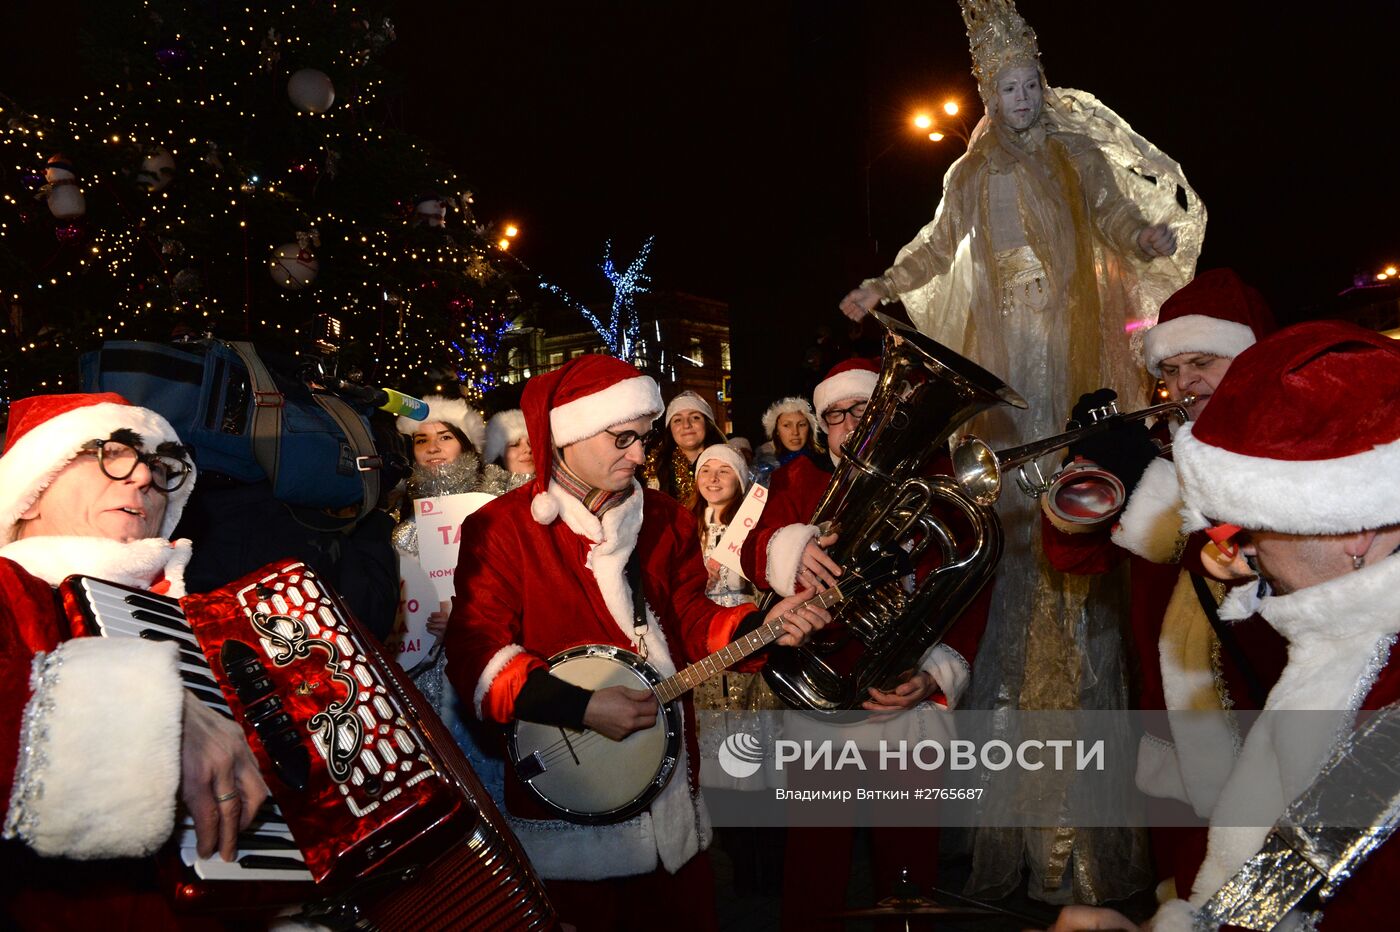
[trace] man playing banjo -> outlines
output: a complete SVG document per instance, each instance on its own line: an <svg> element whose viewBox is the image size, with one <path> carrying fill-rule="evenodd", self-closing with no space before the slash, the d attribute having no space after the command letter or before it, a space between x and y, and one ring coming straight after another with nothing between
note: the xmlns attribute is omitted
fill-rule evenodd
<svg viewBox="0 0 1400 932"><path fill-rule="evenodd" d="M751 604L724 609L705 597L706 575L692 518L667 496L640 487L633 474L644 462L645 440L663 406L657 384L626 362L589 354L528 382L522 401L536 466L536 480L493 501L465 521L455 578L458 596L447 630L448 677L482 719L506 724L518 720L560 726L562 753L573 753L565 728L593 730L571 742L619 740L656 723L659 706L653 692L616 686L589 691L550 674L548 658L583 644L608 645L635 653L664 677L758 626L763 617ZM585 825L552 817L514 773L507 777L506 804L511 824L545 882L561 919L582 929L642 928L664 914L674 929L716 928L712 871L704 851L710 839L709 817L699 793L694 721L688 697L681 700L683 738L675 775L644 809L621 822ZM767 616L786 617L780 644L795 645L830 619L825 610L806 602L811 593L783 600ZM644 599L634 601L632 579L639 578Z"/></svg>

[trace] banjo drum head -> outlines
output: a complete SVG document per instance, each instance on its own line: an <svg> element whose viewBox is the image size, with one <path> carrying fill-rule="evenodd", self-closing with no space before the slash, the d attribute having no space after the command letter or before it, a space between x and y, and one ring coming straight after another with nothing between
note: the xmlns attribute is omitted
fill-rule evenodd
<svg viewBox="0 0 1400 932"><path fill-rule="evenodd" d="M609 822L632 815L628 810L651 789L668 757L670 717L663 707L652 727L636 732L619 742L593 732L519 722L514 733L515 756L522 760L539 751L547 768L527 781L550 805L578 821ZM593 690L614 686L651 690L653 685L647 674L651 669L632 665L627 659L643 662L623 650L616 657L601 653L587 653L558 660L551 665L550 673L572 684Z"/></svg>

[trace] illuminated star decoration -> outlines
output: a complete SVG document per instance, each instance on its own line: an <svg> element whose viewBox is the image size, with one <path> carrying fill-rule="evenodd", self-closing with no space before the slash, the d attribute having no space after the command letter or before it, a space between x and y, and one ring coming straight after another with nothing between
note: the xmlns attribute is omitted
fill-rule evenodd
<svg viewBox="0 0 1400 932"><path fill-rule="evenodd" d="M635 306L635 296L646 292L650 279L644 270L655 238L647 237L636 257L623 272L618 272L611 255L612 240L606 242L601 270L613 287L614 292L608 319L606 323L580 302L558 286L541 279L540 287L560 297L568 305L582 315L603 340L609 354L621 359L632 360L640 350L640 317Z"/></svg>

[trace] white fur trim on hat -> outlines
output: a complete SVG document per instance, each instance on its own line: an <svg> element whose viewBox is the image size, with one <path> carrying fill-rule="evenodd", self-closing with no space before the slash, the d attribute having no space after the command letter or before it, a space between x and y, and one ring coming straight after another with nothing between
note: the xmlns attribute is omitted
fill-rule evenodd
<svg viewBox="0 0 1400 932"><path fill-rule="evenodd" d="M181 443L180 439L168 421L156 412L137 406L103 402L72 409L36 426L20 437L0 460L0 545L13 542L16 522L38 499L61 470L76 457L83 445L92 440L108 438L116 429L127 428L140 435L147 452L164 442ZM191 474L179 489L169 495L160 534L168 538L178 522L195 484L196 474L191 463Z"/></svg>
<svg viewBox="0 0 1400 932"><path fill-rule="evenodd" d="M1400 439L1366 451L1329 460L1290 461L1244 455L1204 443L1194 437L1191 424L1185 424L1174 437L1173 454L1181 481L1186 512L1246 528L1296 534L1343 534L1400 523L1400 484L1392 480L1400 473Z"/></svg>
<svg viewBox="0 0 1400 932"><path fill-rule="evenodd" d="M779 417L788 413L800 413L808 420L813 437L819 430L817 419L810 402L800 397L792 396L783 398L773 403L764 413L761 420L765 438L771 441Z"/></svg>
<svg viewBox="0 0 1400 932"><path fill-rule="evenodd" d="M1164 359L1183 353L1206 353L1232 359L1257 341L1250 326L1237 322L1198 314L1184 316L1160 323L1148 330L1144 337L1144 354L1147 366L1154 376L1161 377L1160 364Z"/></svg>
<svg viewBox="0 0 1400 932"><path fill-rule="evenodd" d="M486 426L480 414L463 399L434 395L422 398L428 407L428 414L422 421L400 416L396 422L398 431L411 436L426 423L439 422L450 424L462 432L477 451L481 451L485 442Z"/></svg>
<svg viewBox="0 0 1400 932"><path fill-rule="evenodd" d="M704 449L694 463L695 470L698 476L699 469L708 461L715 460L730 466L738 478L741 494L747 491L748 481L748 471L747 464L742 454L726 443L713 445Z"/></svg>
<svg viewBox="0 0 1400 932"><path fill-rule="evenodd" d="M879 377L876 372L864 369L849 369L829 377L819 383L814 392L814 409L819 416L835 402L846 399L869 399L877 386ZM825 424L819 420L820 428L825 432Z"/></svg>
<svg viewBox="0 0 1400 932"><path fill-rule="evenodd" d="M730 436L726 442L731 447L741 452L746 450L752 454L753 450L751 442L746 438L742 436Z"/></svg>
<svg viewBox="0 0 1400 932"><path fill-rule="evenodd" d="M4 830L5 837L19 838L41 856L85 859L142 856L152 853L169 837L174 827L175 795L179 784L183 697L174 645L131 638L78 638L63 643L52 653L35 657L31 679L33 694L25 709L20 757Z"/></svg>
<svg viewBox="0 0 1400 932"><path fill-rule="evenodd" d="M643 417L655 418L663 409L660 390L656 382L648 376L639 375L618 381L602 390L553 408L549 411L551 439L554 445L560 447L594 436L613 426Z"/></svg>
<svg viewBox="0 0 1400 932"><path fill-rule="evenodd" d="M511 409L494 414L486 426L483 460L488 463L502 463L505 451L527 435L527 429L523 412L519 409Z"/></svg>
<svg viewBox="0 0 1400 932"><path fill-rule="evenodd" d="M682 412L692 410L698 411L712 423L715 419L713 409L701 396L692 391L683 391L674 398L667 406L664 413L663 423L668 425L675 415Z"/></svg>

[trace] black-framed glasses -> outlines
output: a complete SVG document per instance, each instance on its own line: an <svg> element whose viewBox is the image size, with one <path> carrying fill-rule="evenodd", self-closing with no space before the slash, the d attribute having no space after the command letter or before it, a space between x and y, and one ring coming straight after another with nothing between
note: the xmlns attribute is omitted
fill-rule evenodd
<svg viewBox="0 0 1400 932"><path fill-rule="evenodd" d="M142 452L123 441L95 439L86 444L82 452L95 455L102 473L113 481L124 481L132 475L138 463L145 463L150 473L152 487L163 493L170 493L180 488L189 476L192 468L187 461L170 453Z"/></svg>
<svg viewBox="0 0 1400 932"><path fill-rule="evenodd" d="M653 428L643 433L632 430L627 430L616 432L609 429L603 431L613 437L616 448L620 450L626 450L639 441L646 445L653 443L661 431L657 428Z"/></svg>
<svg viewBox="0 0 1400 932"><path fill-rule="evenodd" d="M822 421L829 426L835 426L839 424L849 415L853 416L857 421L861 418L867 409L868 401L862 401L843 409L829 408L822 413Z"/></svg>

